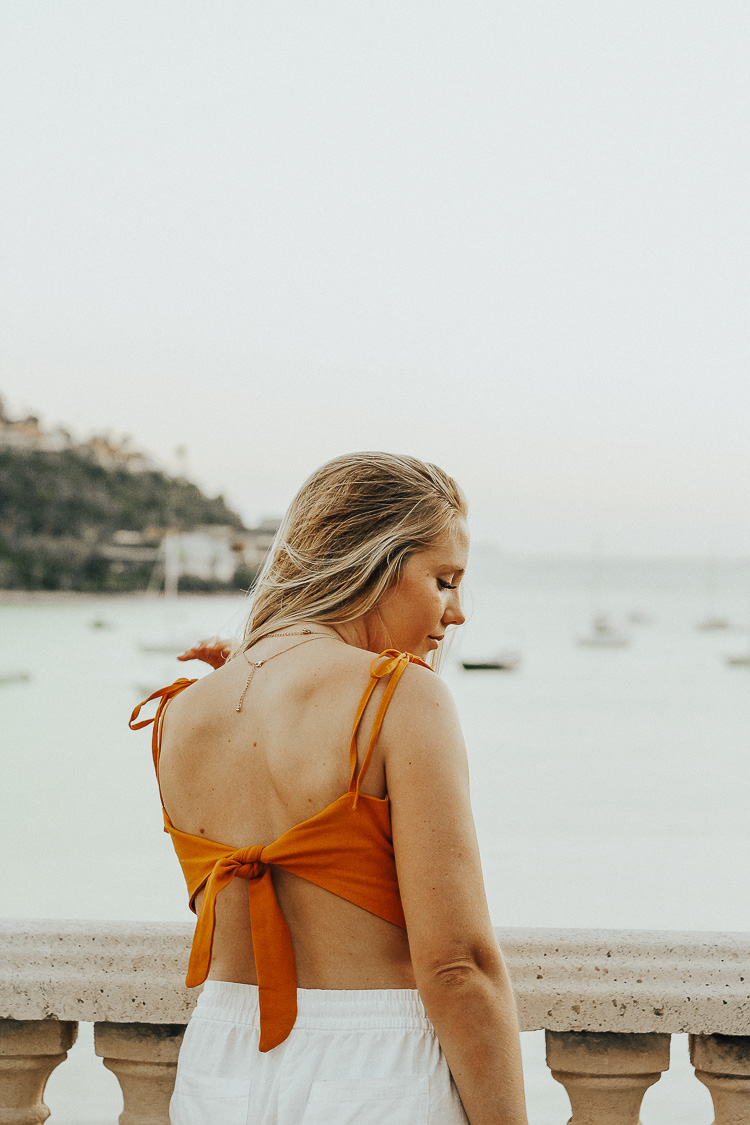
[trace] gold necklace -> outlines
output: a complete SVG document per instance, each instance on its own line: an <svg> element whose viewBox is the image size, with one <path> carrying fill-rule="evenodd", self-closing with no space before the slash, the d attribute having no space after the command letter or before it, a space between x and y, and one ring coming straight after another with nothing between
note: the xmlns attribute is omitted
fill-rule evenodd
<svg viewBox="0 0 750 1125"><path fill-rule="evenodd" d="M302 631L268 634L268 637L306 636L307 639L287 648L283 649L260 661L256 662L249 660L246 650L243 650L243 655L250 666L250 670L246 684L239 699L236 711L241 713L244 700L256 670L275 657L289 651L315 638L326 637L330 639L342 640L343 639L330 633L314 632L308 629Z"/></svg>

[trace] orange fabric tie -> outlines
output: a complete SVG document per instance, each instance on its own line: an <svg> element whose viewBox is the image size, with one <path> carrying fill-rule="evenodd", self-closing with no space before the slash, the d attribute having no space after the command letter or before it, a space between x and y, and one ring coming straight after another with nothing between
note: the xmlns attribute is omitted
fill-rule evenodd
<svg viewBox="0 0 750 1125"><path fill-rule="evenodd" d="M130 730L139 730L153 723L152 742L152 756L163 807L163 801L159 779L159 760L161 736L165 712L169 700L186 688L198 681L194 679L180 678L172 684L153 692L149 697L134 708L129 723ZM158 698L160 701L154 718L136 722L142 708L149 702Z"/></svg>
<svg viewBox="0 0 750 1125"><path fill-rule="evenodd" d="M205 982L210 967L215 926L215 902L217 894L237 876L247 880L252 939L259 994L261 1024L260 1051L268 1051L285 1039L297 1017L296 977L293 950L289 930L278 903L273 885L270 868L262 859L263 846L255 845L234 852L221 858L216 862L206 883L190 956L186 981L188 988Z"/></svg>
<svg viewBox="0 0 750 1125"><path fill-rule="evenodd" d="M373 681L390 674L391 676L384 693L375 718L368 747L363 762L356 779L355 792L353 808L357 810L361 784L369 767L375 745L379 736L388 706L397 685L410 660L409 655L395 650L386 650L371 666L370 673ZM388 656L388 660L380 664L383 655Z"/></svg>

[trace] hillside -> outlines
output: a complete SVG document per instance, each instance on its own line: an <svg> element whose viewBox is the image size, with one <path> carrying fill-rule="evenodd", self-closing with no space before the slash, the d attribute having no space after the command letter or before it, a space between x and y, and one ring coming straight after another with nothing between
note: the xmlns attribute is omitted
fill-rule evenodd
<svg viewBox="0 0 750 1125"><path fill-rule="evenodd" d="M76 445L71 440L61 448L43 438L23 441L12 433L21 425L6 422L0 434L0 589L115 591L145 588L153 570L158 547L166 531L189 531L199 526L218 525L242 531L242 519L228 508L222 497L207 498L196 485L153 468L144 459L129 454L120 466L107 445L108 457L101 455L102 441ZM238 575L238 586L248 576Z"/></svg>

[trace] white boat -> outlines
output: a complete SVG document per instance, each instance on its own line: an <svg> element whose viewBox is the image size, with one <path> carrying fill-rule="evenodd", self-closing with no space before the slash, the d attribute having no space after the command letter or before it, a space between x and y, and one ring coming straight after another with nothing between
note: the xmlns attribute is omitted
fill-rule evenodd
<svg viewBox="0 0 750 1125"><path fill-rule="evenodd" d="M709 553L706 559L704 575L706 610L705 616L696 623L696 630L705 632L731 629L731 620L716 611L716 606L718 583L718 559L715 554Z"/></svg>
<svg viewBox="0 0 750 1125"><path fill-rule="evenodd" d="M615 648L620 648L629 645L631 639L628 633L615 627L611 622L608 615L602 610L603 569L604 565L601 549L601 540L599 535L595 535L593 543L590 564L590 586L592 613L591 627L589 632L577 638L577 643L581 646Z"/></svg>
<svg viewBox="0 0 750 1125"><path fill-rule="evenodd" d="M590 632L578 638L578 644L584 646L618 648L628 646L631 640L629 634L616 628L604 614L598 614L593 618Z"/></svg>
<svg viewBox="0 0 750 1125"><path fill-rule="evenodd" d="M31 678L31 674L22 670L0 670L0 685L28 682Z"/></svg>
<svg viewBox="0 0 750 1125"><path fill-rule="evenodd" d="M195 635L191 638L186 634L182 636L177 634L166 633L163 637L156 636L139 643L139 651L145 654L175 657L195 644Z"/></svg>
<svg viewBox="0 0 750 1125"><path fill-rule="evenodd" d="M696 623L696 629L700 631L710 631L725 630L730 628L731 624L728 618L716 615L710 615Z"/></svg>

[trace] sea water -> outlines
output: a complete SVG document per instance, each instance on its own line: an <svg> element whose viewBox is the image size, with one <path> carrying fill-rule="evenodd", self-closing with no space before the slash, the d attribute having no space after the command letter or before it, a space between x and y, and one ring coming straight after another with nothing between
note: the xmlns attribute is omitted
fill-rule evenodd
<svg viewBox="0 0 750 1125"><path fill-rule="evenodd" d="M456 635L442 671L456 698L468 747L473 803L491 914L496 926L750 930L747 742L750 719L750 667L727 665L726 656L750 651L747 614L750 568L745 562L724 562L707 587L707 567L690 560L619 560L593 565L587 560L510 558L486 547L474 552L465 595L468 622ZM162 826L147 734L130 733L126 722L135 703L177 676L207 674L205 665L184 665L144 647L236 632L245 608L241 596L183 596L173 602L143 597L8 598L0 607L0 673L26 672L30 680L0 685L0 715L3 733L3 912L8 918L190 920L181 873ZM53 1125L113 1125L122 1106L117 1081L93 1055L90 1026L82 1025L79 1043L49 1080L46 1097ZM710 1097L688 1066L686 1036L673 1036L671 1069L643 1100L643 1125L708 1125L712 1118ZM546 1071L542 1033L522 1035L531 1125L561 1125L570 1114L567 1096ZM579 645L595 613L605 613L630 635L630 644L614 649ZM516 671L465 672L459 660L483 658L510 648L521 656ZM734 624L728 630L701 632L694 626L708 612L725 614Z"/></svg>

